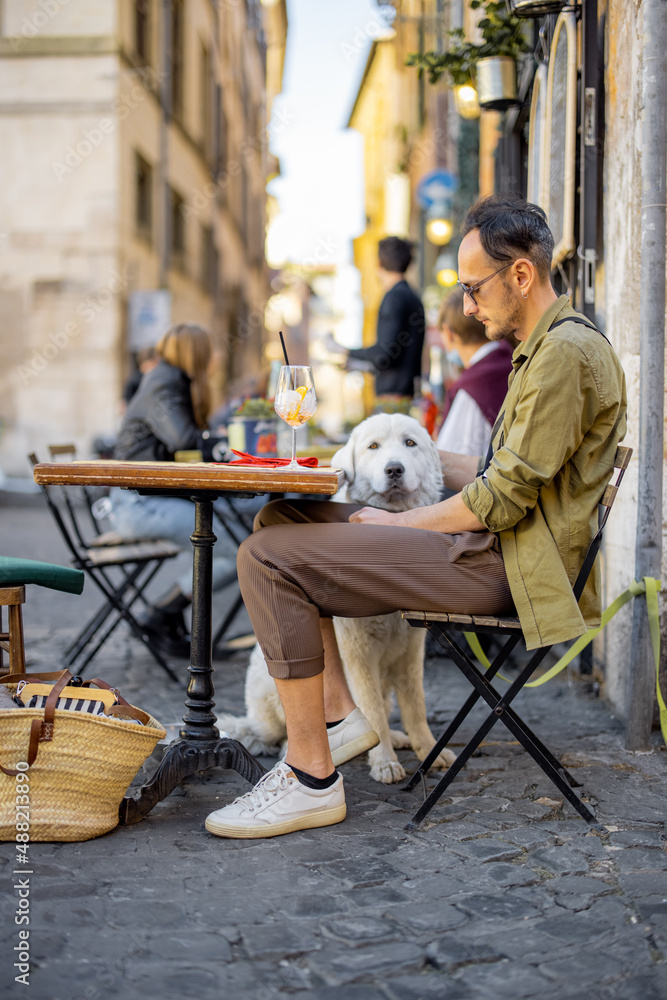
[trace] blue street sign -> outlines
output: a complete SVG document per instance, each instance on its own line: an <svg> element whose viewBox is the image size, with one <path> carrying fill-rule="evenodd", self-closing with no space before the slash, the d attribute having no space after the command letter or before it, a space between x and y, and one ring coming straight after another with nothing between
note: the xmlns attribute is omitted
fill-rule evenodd
<svg viewBox="0 0 667 1000"><path fill-rule="evenodd" d="M428 209L434 204L440 202L446 202L457 188L458 184L457 178L452 174L443 170L435 170L423 176L417 187L416 193L417 201L423 209Z"/></svg>

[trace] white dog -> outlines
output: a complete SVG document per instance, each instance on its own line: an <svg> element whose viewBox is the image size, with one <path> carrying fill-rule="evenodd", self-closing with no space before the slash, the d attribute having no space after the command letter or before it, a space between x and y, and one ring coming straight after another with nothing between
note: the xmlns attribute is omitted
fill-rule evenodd
<svg viewBox="0 0 667 1000"><path fill-rule="evenodd" d="M422 760L436 743L427 722L423 686L424 630L410 627L398 613L354 619L334 618L334 628L352 697L380 738L379 744L369 752L370 774L375 780L391 784L406 776L394 750L410 746ZM443 476L437 449L427 433L414 418L399 414L380 414L366 419L354 429L347 444L332 457L332 465L343 470L347 481L334 500L358 503L397 512L439 502ZM252 753L276 754L286 735L284 716L275 685L269 675L259 645L251 653L245 688L247 717L239 719L229 716L219 717L219 724L229 735L241 740ZM405 731L390 730L388 720L394 690ZM435 767L448 768L456 756L446 749L436 760Z"/></svg>

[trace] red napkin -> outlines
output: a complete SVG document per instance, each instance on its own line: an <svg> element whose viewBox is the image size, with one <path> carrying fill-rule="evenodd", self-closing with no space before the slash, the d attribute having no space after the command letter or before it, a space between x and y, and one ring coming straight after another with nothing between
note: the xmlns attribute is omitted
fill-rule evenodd
<svg viewBox="0 0 667 1000"><path fill-rule="evenodd" d="M231 449L239 458L227 463L229 465L251 465L263 467L278 467L288 465L291 460L286 458L264 458L239 451ZM306 467L318 467L318 460L316 457L297 458L298 465Z"/></svg>

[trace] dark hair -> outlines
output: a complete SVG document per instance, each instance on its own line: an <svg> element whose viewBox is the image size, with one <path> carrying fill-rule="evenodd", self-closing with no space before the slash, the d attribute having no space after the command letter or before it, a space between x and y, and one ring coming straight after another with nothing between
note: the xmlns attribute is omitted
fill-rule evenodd
<svg viewBox="0 0 667 1000"><path fill-rule="evenodd" d="M540 277L544 280L549 277L554 247L554 239L548 226L546 213L538 206L528 202L523 197L511 195L493 195L480 199L470 208L463 221L461 228L462 237L474 230L478 230L481 244L487 256L500 266L508 264L521 257L525 257L534 264Z"/></svg>
<svg viewBox="0 0 667 1000"><path fill-rule="evenodd" d="M380 266L389 272L402 273L406 271L412 260L412 244L408 241L398 237L390 236L379 241L378 248L378 253Z"/></svg>
<svg viewBox="0 0 667 1000"><path fill-rule="evenodd" d="M486 342L488 339L486 335L484 325L472 316L466 316L463 309L464 301L464 294L462 290L456 288L441 304L439 315L439 326L446 324L461 340L466 345Z"/></svg>

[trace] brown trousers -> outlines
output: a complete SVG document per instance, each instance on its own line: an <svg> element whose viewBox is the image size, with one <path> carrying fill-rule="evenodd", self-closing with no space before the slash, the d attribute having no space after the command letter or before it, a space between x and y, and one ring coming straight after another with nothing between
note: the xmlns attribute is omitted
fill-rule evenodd
<svg viewBox="0 0 667 1000"><path fill-rule="evenodd" d="M255 532L241 543L238 554L238 578L248 614L272 676L280 679L312 677L325 669L319 617L365 617L387 614L403 609L485 614L512 614L514 608L497 537L486 531L449 534L419 529L348 523L348 517L361 505L322 501L280 500L268 503L255 518Z"/></svg>

